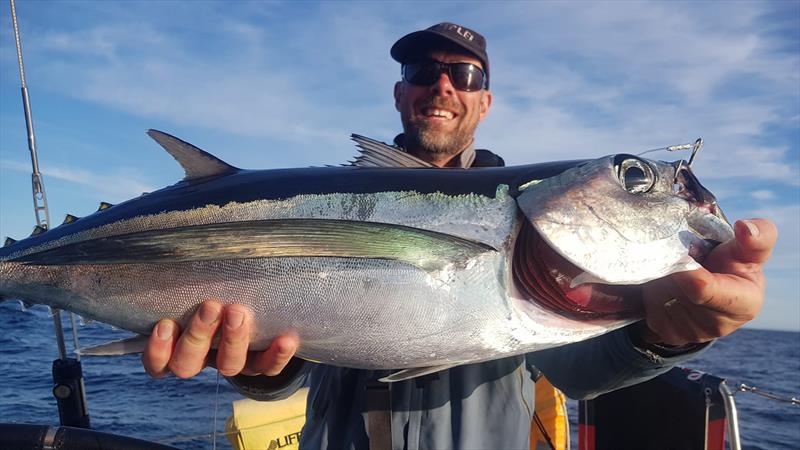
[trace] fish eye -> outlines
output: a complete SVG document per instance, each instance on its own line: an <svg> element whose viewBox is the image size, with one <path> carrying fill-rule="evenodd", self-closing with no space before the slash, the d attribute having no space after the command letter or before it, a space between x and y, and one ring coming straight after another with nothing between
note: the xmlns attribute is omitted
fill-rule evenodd
<svg viewBox="0 0 800 450"><path fill-rule="evenodd" d="M623 160L617 165L618 169L618 177L625 190L632 194L639 194L648 192L655 185L655 175L653 169L645 162L636 158L628 158Z"/></svg>

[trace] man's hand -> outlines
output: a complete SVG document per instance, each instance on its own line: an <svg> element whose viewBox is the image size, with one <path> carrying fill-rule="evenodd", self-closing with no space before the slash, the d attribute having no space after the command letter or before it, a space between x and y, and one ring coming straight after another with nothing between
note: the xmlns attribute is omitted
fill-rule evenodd
<svg viewBox="0 0 800 450"><path fill-rule="evenodd" d="M195 375L208 365L215 367L225 376L232 376L237 374L274 376L279 374L288 363L298 347L297 336L288 335L276 337L267 350L260 352L248 352L251 323L250 311L243 305L223 305L217 301L204 301L192 317L188 326L182 333L177 323L166 319L159 322L154 328L142 357L144 368L150 376L161 377L170 372L180 378L188 378ZM212 340L219 330L220 338L217 351L211 350Z"/></svg>
<svg viewBox="0 0 800 450"><path fill-rule="evenodd" d="M765 218L735 222L735 239L721 244L712 251L702 263L705 268L693 271L677 273L644 285L644 298L648 335L644 337L646 342L674 346L682 346L693 343L702 343L731 333L755 317L763 304L765 283L763 272L763 266L769 257L777 238L777 227Z"/></svg>

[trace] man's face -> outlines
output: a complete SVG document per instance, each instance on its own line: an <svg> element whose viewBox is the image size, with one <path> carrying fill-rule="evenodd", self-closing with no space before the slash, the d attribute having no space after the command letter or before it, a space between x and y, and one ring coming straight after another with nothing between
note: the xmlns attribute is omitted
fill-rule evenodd
<svg viewBox="0 0 800 450"><path fill-rule="evenodd" d="M446 73L441 73L437 82L429 86L417 86L404 81L396 83L394 92L396 109L400 112L405 135L405 146L410 151L423 154L435 159L454 156L472 143L477 125L487 114L492 101L491 93L487 90L468 92L456 90ZM428 56L432 59L445 63L467 62L482 67L480 61L469 54L451 51L433 51Z"/></svg>

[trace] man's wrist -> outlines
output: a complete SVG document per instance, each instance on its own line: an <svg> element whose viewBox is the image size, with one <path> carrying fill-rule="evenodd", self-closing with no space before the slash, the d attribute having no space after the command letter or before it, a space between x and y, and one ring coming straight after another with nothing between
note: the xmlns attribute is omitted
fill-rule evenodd
<svg viewBox="0 0 800 450"><path fill-rule="evenodd" d="M629 337L634 346L644 352L651 352L658 356L667 358L680 355L694 351L705 345L705 343L692 343L680 346L676 346L661 342L659 336L648 327L644 321L641 321L628 327L627 329Z"/></svg>

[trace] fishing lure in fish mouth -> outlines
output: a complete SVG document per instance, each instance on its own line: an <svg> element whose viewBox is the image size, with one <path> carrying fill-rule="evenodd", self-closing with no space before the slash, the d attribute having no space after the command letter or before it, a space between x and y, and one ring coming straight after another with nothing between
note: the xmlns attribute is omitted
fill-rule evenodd
<svg viewBox="0 0 800 450"><path fill-rule="evenodd" d="M367 369L403 369L386 381L409 378L456 365L530 352L587 339L626 325L641 316L637 285L676 272L700 267L692 256L702 255L711 244L732 238L732 231L712 196L694 177L688 164L666 163L621 153L596 159L470 170L429 168L384 143L354 136L364 153L353 166L245 171L166 133L150 130L149 134L182 165L186 176L179 183L115 205L104 203L91 216L69 216L62 225L0 247L0 296L46 304L146 336L162 317L185 323L205 298L246 305L253 313L251 350L265 349L274 337L291 331L300 337L299 357L330 364ZM120 354L142 350L146 337L93 350L93 354Z"/></svg>

